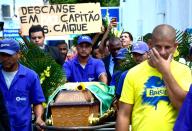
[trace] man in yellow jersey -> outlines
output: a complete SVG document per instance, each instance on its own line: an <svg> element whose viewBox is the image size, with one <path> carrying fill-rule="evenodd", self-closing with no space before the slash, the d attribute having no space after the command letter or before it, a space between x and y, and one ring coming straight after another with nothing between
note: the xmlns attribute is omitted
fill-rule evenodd
<svg viewBox="0 0 192 131"><path fill-rule="evenodd" d="M148 55L148 60L145 61L129 70L124 82L122 93L120 99L120 104L117 118L116 131L127 131L130 125L132 125L132 131L172 131L178 112L186 95L192 81L191 71L188 67L173 60L172 55L176 49L178 44L176 42L176 32L174 28L169 25L163 24L158 26L153 30L152 37L152 42L150 46L151 48Z"/></svg>

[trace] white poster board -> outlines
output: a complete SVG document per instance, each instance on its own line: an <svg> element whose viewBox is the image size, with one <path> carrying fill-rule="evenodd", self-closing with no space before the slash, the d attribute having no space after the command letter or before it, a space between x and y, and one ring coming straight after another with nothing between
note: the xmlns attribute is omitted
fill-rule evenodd
<svg viewBox="0 0 192 131"><path fill-rule="evenodd" d="M36 6L20 7L19 10L20 20L21 26L21 30L24 35L28 35L29 28L33 25L41 25L44 29L46 35L49 36L59 36L67 34L85 34L90 33L101 32L102 20L100 5L100 3L83 3L81 4L62 4L54 5Z"/></svg>

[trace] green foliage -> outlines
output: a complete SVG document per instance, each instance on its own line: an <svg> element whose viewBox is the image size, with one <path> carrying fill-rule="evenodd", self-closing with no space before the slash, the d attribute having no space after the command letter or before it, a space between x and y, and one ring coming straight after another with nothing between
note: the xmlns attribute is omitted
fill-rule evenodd
<svg viewBox="0 0 192 131"><path fill-rule="evenodd" d="M112 27L108 35L108 38L115 37L119 37L115 35L117 34L116 33L113 27ZM107 19L109 18L106 18L107 16L103 19L103 25L105 29L105 31L106 31L109 25L109 23Z"/></svg>
<svg viewBox="0 0 192 131"><path fill-rule="evenodd" d="M179 58L183 58L185 61L185 63L182 59L183 62L182 63L187 65L188 66L192 69L192 63L191 59L192 61L192 56L188 55L191 53L189 53L190 47L190 43L192 43L192 35L186 32L181 31L177 31L176 39L179 44L178 43L178 47L177 49L178 53L176 54L179 54L175 57L175 61L176 59L178 62Z"/></svg>
<svg viewBox="0 0 192 131"><path fill-rule="evenodd" d="M49 0L49 3L52 4L72 4L77 3L78 0Z"/></svg>
<svg viewBox="0 0 192 131"><path fill-rule="evenodd" d="M52 4L69 4L84 3L88 3L93 2L91 3L96 2L100 2L102 7L115 6L119 6L120 4L119 0L49 0L49 3Z"/></svg>
<svg viewBox="0 0 192 131"><path fill-rule="evenodd" d="M120 4L120 0L101 0L100 3L101 1L101 6L105 7L109 7L110 5L110 7L115 6L119 6Z"/></svg>
<svg viewBox="0 0 192 131"><path fill-rule="evenodd" d="M126 55L126 59L124 60L123 61L120 65L121 66L117 66L115 70L119 70L124 71L128 70L136 65L135 61L134 61L131 53L131 49L129 47L129 51Z"/></svg>
<svg viewBox="0 0 192 131"><path fill-rule="evenodd" d="M192 67L192 63L189 55L190 43L192 43L192 35L190 33L178 30L176 30L176 40L178 43L178 47L174 55L174 59L177 61L179 61L179 58L183 58L185 59L187 66L191 67L190 68ZM138 40L142 40L146 42L148 39L152 37L150 33L146 34L145 36L141 37L140 36ZM187 64L188 61L189 64Z"/></svg>
<svg viewBox="0 0 192 131"><path fill-rule="evenodd" d="M63 73L61 66L55 62L55 61L49 54L45 53L36 45L32 43L25 45L21 45L22 50L22 53L20 61L22 64L35 71L39 76L41 81L42 81L41 85L45 96L47 101L47 98L52 94L55 89L66 81L64 76ZM51 69L47 72L48 74L47 76L41 75L46 72L46 70L49 66L50 68Z"/></svg>
<svg viewBox="0 0 192 131"><path fill-rule="evenodd" d="M177 54L174 58L174 59L178 61L180 57L181 58L184 58L187 62L187 59L189 55L190 42L191 44L192 42L192 37L189 33L181 31L177 31L176 34L176 39L179 44L178 45L177 52L176 50ZM126 59L118 68L118 69L123 71L131 68L136 65L136 64L133 59L130 50L128 54L127 53ZM142 39L145 41L149 38L151 38L150 34L148 37L148 35ZM192 67L192 63L190 61L189 67ZM138 40L142 40L141 36Z"/></svg>
<svg viewBox="0 0 192 131"><path fill-rule="evenodd" d="M78 41L78 37L80 36L77 36L73 38L73 46L76 46Z"/></svg>
<svg viewBox="0 0 192 131"><path fill-rule="evenodd" d="M180 31L177 31L176 39L179 44L178 45L178 49L177 49L179 52L179 56L177 57L187 58L187 57L189 54L190 43L192 43L191 35L189 33Z"/></svg>

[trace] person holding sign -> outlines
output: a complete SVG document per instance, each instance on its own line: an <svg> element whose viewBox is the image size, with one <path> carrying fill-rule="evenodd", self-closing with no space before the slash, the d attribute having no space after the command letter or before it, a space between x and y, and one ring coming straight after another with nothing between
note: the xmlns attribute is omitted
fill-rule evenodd
<svg viewBox="0 0 192 131"><path fill-rule="evenodd" d="M69 82L87 82L96 81L100 81L106 84L107 84L107 77L104 65L105 64L101 61L103 60L96 59L94 58L90 55L92 50L92 41L90 37L85 35L86 36L81 36L78 38L77 51L77 56L75 57L71 60L65 62L63 66L63 69L66 73L68 83Z"/></svg>
<svg viewBox="0 0 192 131"><path fill-rule="evenodd" d="M29 30L29 35L30 41L34 43L40 47L43 51L49 54L53 57L58 64L63 65L64 61L64 60L62 56L58 49L55 47L49 46L44 44L45 36L44 29L39 25L32 25Z"/></svg>
<svg viewBox="0 0 192 131"><path fill-rule="evenodd" d="M28 34L27 33L29 29L33 24L35 25L40 24L44 29L46 36L61 36L64 34L85 34L99 32L102 25L102 18L100 4L99 2L90 3L70 4L63 4L47 5L41 6L35 5L37 6L20 7L19 10L19 14L21 29L26 36Z"/></svg>

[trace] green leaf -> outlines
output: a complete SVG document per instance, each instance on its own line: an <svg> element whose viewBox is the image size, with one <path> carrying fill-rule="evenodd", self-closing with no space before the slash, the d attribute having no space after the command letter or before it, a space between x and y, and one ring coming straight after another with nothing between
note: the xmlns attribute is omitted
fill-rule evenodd
<svg viewBox="0 0 192 131"><path fill-rule="evenodd" d="M65 77L61 66L55 62L55 60L48 54L44 52L36 45L32 43L25 45L22 44L21 47L21 57L20 62L24 65L33 70L41 77L41 73L42 73L46 70L48 66L51 67L50 70L50 77L46 77L42 84L41 84L46 100L48 99L49 95L51 95L56 88L66 82L66 77Z"/></svg>

